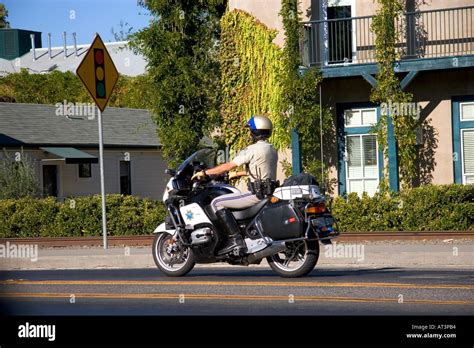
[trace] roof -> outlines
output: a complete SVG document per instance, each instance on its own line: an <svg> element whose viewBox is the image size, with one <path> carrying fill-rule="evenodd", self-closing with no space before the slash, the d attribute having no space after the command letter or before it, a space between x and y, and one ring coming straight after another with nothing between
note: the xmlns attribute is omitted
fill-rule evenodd
<svg viewBox="0 0 474 348"><path fill-rule="evenodd" d="M67 112L62 104L49 105L14 103L0 103L0 146L79 146L85 147L90 146L98 146L98 133L97 110L95 106L87 108L75 109L77 115L81 112L89 116L64 116ZM160 146L156 131L156 126L151 119L150 114L147 110L109 107L102 113L104 146L129 147L156 147Z"/></svg>
<svg viewBox="0 0 474 348"><path fill-rule="evenodd" d="M40 147L40 149L56 156L65 161L66 164L83 163L98 163L98 158L85 152L79 150L75 148L69 147Z"/></svg>
<svg viewBox="0 0 474 348"><path fill-rule="evenodd" d="M77 45L77 57L73 46L66 46L66 58L64 55L64 51L63 47L51 47L51 60L49 57L48 48L35 48L36 60L33 62L33 54L32 50L17 59L9 60L0 58L0 75L17 72L22 68L27 68L30 72L37 73L48 72L54 70L75 72L90 46L91 45ZM128 76L137 76L145 73L147 64L143 56L139 54L135 54L132 50L128 48L126 41L118 42L104 43L119 73Z"/></svg>

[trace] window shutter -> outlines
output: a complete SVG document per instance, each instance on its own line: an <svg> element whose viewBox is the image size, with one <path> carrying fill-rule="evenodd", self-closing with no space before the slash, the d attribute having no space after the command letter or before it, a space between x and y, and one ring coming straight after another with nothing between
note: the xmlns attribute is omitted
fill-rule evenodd
<svg viewBox="0 0 474 348"><path fill-rule="evenodd" d="M351 136L347 138L348 154L349 159L348 162L348 174L349 178L359 178L363 176L362 169L361 145L361 140L359 136Z"/></svg>
<svg viewBox="0 0 474 348"><path fill-rule="evenodd" d="M462 132L463 138L463 158L464 170L464 174L474 174L474 129L470 130L467 130Z"/></svg>

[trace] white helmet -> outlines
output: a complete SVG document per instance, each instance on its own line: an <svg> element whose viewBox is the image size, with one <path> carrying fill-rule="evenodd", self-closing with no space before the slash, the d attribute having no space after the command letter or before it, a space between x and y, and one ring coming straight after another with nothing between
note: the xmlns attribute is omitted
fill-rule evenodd
<svg viewBox="0 0 474 348"><path fill-rule="evenodd" d="M268 138L271 136L273 125L272 127L272 123L268 117L261 115L253 115L249 120L246 126L250 127L251 136L256 140L263 140Z"/></svg>

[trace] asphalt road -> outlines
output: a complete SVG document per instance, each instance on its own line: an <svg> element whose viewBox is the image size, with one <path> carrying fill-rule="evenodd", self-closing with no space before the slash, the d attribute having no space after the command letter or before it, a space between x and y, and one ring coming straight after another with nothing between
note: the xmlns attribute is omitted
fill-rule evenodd
<svg viewBox="0 0 474 348"><path fill-rule="evenodd" d="M440 270L433 269L377 268L356 269L352 268L319 268L306 277L298 279L283 279L267 268L220 267L216 268L197 268L184 278L167 278L154 269L6 271L0 273L0 297L2 313L14 315L474 315L474 271L453 268Z"/></svg>

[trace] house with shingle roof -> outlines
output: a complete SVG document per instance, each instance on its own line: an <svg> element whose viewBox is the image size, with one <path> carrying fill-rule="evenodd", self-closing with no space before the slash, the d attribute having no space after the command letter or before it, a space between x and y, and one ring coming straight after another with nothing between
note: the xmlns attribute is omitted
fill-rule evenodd
<svg viewBox="0 0 474 348"><path fill-rule="evenodd" d="M99 153L99 139L96 107L86 104L69 105L65 104L47 105L12 103L0 103L0 160L19 159L22 155L32 161L40 184L46 196L54 196L61 200L67 197L96 194L100 193L100 179L98 159ZM157 199L161 197L167 178L165 174L166 164L160 152L160 143L156 133L156 127L147 110L109 107L102 114L103 130L105 189L106 193L128 194Z"/></svg>

